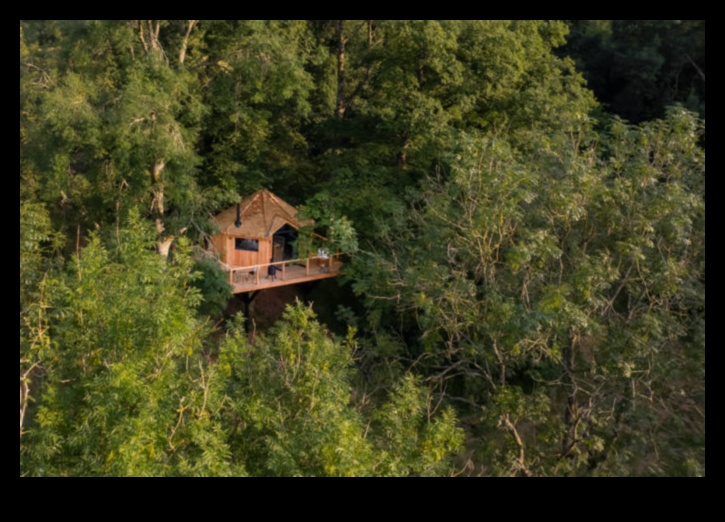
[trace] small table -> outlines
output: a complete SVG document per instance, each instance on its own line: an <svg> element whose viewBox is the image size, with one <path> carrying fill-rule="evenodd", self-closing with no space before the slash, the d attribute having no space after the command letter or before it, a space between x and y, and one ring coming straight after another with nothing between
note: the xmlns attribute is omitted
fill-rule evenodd
<svg viewBox="0 0 725 522"><path fill-rule="evenodd" d="M327 258L318 258L318 264L320 272L327 273L331 272L330 271L330 258L325 257Z"/></svg>

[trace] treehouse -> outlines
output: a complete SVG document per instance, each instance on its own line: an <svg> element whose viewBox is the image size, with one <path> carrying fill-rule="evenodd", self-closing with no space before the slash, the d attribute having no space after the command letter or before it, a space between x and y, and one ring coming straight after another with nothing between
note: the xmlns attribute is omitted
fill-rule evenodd
<svg viewBox="0 0 725 522"><path fill-rule="evenodd" d="M297 210L267 190L260 190L214 217L221 231L212 238L212 243L229 278L235 294L334 277L338 275L341 266L340 253L330 254L326 238L310 232L311 236L300 239L300 228L315 224L311 221L300 222L297 218ZM319 247L311 253L300 255L300 243L311 245L316 243Z"/></svg>

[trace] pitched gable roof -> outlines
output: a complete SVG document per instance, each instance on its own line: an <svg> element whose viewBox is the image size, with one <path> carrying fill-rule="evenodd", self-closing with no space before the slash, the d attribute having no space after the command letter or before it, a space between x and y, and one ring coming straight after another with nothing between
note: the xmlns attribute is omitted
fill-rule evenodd
<svg viewBox="0 0 725 522"><path fill-rule="evenodd" d="M215 219L222 233L253 238L269 237L286 224L298 229L307 224L312 224L312 221L301 222L296 219L297 209L293 207L266 189L261 189L240 202L240 213L242 224L238 229L235 225L236 217L236 204L217 215Z"/></svg>

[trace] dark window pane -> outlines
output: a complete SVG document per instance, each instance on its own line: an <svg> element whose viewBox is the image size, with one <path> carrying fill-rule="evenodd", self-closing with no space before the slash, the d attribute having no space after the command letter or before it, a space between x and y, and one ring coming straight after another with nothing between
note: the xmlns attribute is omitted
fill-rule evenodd
<svg viewBox="0 0 725 522"><path fill-rule="evenodd" d="M235 250L259 251L258 240L242 238L235 238Z"/></svg>

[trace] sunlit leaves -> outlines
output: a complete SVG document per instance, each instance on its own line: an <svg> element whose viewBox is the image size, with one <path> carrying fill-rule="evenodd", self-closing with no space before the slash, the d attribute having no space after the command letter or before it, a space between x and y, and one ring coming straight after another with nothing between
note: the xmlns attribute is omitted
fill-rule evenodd
<svg viewBox="0 0 725 522"><path fill-rule="evenodd" d="M229 396L231 400L230 421L241 427L230 441L234 458L244 460L251 475L328 475L332 476L444 474L450 470L449 458L461 445L461 432L455 425L455 417L450 410L433 416L428 410L430 398L411 376L406 377L391 393L386 403L369 415L365 409L351 401L353 394L352 383L354 338L352 332L343 343L327 335L308 308L298 305L287 309L284 319L270 334L256 337L253 347L234 329L222 348L219 365L231 376Z"/></svg>
<svg viewBox="0 0 725 522"><path fill-rule="evenodd" d="M219 390L216 371L201 356L201 342L208 330L194 318L193 308L199 301L198 292L190 286L191 263L187 246L182 240L171 264L155 253L153 231L140 217L138 212L132 212L127 226L118 231L118 244L106 247L96 234L69 267L64 290L58 289L51 297L55 312L49 325L53 350L46 350L43 360L45 375L36 416L30 426L25 449L24 472L32 474L115 475L226 474L232 473L222 431L216 418L223 395Z"/></svg>

